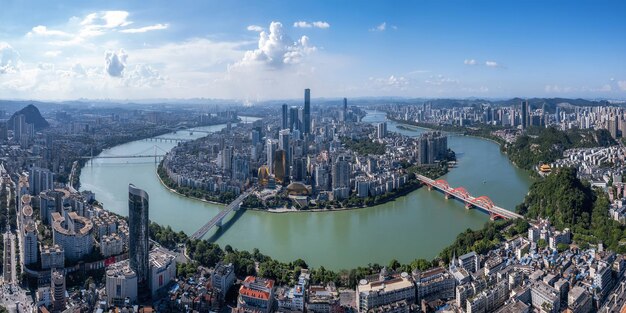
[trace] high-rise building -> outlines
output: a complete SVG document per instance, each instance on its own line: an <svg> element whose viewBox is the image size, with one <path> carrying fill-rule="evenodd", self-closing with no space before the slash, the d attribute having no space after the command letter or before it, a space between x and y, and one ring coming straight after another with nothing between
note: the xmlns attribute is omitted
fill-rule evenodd
<svg viewBox="0 0 626 313"><path fill-rule="evenodd" d="M65 276L62 270L51 270L51 290L52 312L61 312L65 309L66 305L65 297L66 289Z"/></svg>
<svg viewBox="0 0 626 313"><path fill-rule="evenodd" d="M149 261L149 196L145 191L136 187L130 183L129 188L129 253L130 267L134 270L137 275L138 283L147 283L147 279L150 271L148 267Z"/></svg>
<svg viewBox="0 0 626 313"><path fill-rule="evenodd" d="M528 120L529 122L528 102L526 101L522 101L521 104L521 123L522 129L526 129L529 125Z"/></svg>
<svg viewBox="0 0 626 313"><path fill-rule="evenodd" d="M278 142L274 139L267 139L266 149L267 163L267 164L270 174L274 174L274 166L275 152L278 148Z"/></svg>
<svg viewBox="0 0 626 313"><path fill-rule="evenodd" d="M36 167L32 167L29 174L29 183L31 195L38 195L42 192L48 190L53 189L53 179L54 175L50 170L42 168Z"/></svg>
<svg viewBox="0 0 626 313"><path fill-rule="evenodd" d="M276 150L273 163L274 167L274 173L277 183L282 184L286 183L288 179L287 171L287 159L286 152L281 149Z"/></svg>
<svg viewBox="0 0 626 313"><path fill-rule="evenodd" d="M332 171L332 189L350 187L349 180L350 167L349 162L342 157L341 157L333 164Z"/></svg>
<svg viewBox="0 0 626 313"><path fill-rule="evenodd" d="M286 160L287 170L285 173L286 176L289 176L289 166L291 165L292 159L291 139L291 135L289 130L288 129L284 129L279 132L279 140L278 144L280 149L284 150L286 154Z"/></svg>
<svg viewBox="0 0 626 313"><path fill-rule="evenodd" d="M382 122L377 124L377 138L380 139L384 138L386 137L387 129L387 124L386 122Z"/></svg>
<svg viewBox="0 0 626 313"><path fill-rule="evenodd" d="M289 128L289 109L287 104L282 104L282 111L281 109L282 115L282 120L281 129L285 129Z"/></svg>
<svg viewBox="0 0 626 313"><path fill-rule="evenodd" d="M299 111L298 107L293 106L289 108L289 131L300 130L301 128L299 116Z"/></svg>
<svg viewBox="0 0 626 313"><path fill-rule="evenodd" d="M418 164L434 164L437 160L442 160L446 157L447 151L447 137L439 132L424 133L417 141L418 145L417 148Z"/></svg>
<svg viewBox="0 0 626 313"><path fill-rule="evenodd" d="M14 137L16 141L20 141L22 137L22 136L26 134L27 127L25 117L26 116L22 114L18 114L14 119L13 124Z"/></svg>
<svg viewBox="0 0 626 313"><path fill-rule="evenodd" d="M311 125L310 106L310 89L306 88L308 89L305 89L304 100L304 106L302 124L303 122L303 129L302 129L305 135L309 134L311 129Z"/></svg>
<svg viewBox="0 0 626 313"><path fill-rule="evenodd" d="M343 98L343 121L346 121L347 117L347 98Z"/></svg>

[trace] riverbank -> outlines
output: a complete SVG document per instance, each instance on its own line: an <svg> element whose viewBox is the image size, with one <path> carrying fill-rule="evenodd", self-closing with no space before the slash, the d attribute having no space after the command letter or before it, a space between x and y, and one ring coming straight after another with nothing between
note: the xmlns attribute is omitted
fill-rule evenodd
<svg viewBox="0 0 626 313"><path fill-rule="evenodd" d="M102 147L97 147L92 152L94 156L98 156L105 151L114 147L137 141L144 140L161 136L171 133L176 133L176 131L172 132L172 129L161 129L145 136L135 137L131 136L121 140L114 140L109 142L105 142ZM93 159L80 159L73 162L77 162L76 171L71 173L71 181L67 182L78 191L80 188L80 178L82 170L89 161L94 160ZM227 124L222 121L218 121L218 122L195 126L187 129L181 130L179 131L190 131L202 127L207 127ZM237 122L241 122L241 118L238 118Z"/></svg>
<svg viewBox="0 0 626 313"><path fill-rule="evenodd" d="M402 125L402 124L431 131L440 131L451 134L455 135L459 135L473 137L483 139L491 141L497 144L502 148L505 146L505 142L502 140L490 134L485 134L473 132L470 128L464 127L460 130L451 130L446 127L438 127L437 125L433 125L408 121L394 118L387 116L387 119L398 123ZM455 129L460 128L455 126L454 126Z"/></svg>
<svg viewBox="0 0 626 313"><path fill-rule="evenodd" d="M173 193L182 197L188 198L194 200L200 201L206 203L217 205L226 206L227 204L215 201L213 201L196 197L185 195L170 187L164 182L159 172L159 168L160 169L162 165L160 163L155 170L155 173L158 179L162 186L166 188L169 192Z"/></svg>

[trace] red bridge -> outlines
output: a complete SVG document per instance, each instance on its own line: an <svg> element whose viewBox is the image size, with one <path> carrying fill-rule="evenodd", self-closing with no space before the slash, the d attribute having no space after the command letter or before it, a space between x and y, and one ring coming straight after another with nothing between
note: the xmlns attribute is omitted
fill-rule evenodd
<svg viewBox="0 0 626 313"><path fill-rule="evenodd" d="M510 219L523 218L523 216L514 212L505 209L497 206L493 202L490 198L486 196L474 197L463 187L452 188L447 181L440 179L436 181L422 175L416 175L416 178L424 184L428 186L429 190L434 188L443 192L447 200L452 197L464 202L467 209L474 207L480 209L489 214L492 220L499 219Z"/></svg>

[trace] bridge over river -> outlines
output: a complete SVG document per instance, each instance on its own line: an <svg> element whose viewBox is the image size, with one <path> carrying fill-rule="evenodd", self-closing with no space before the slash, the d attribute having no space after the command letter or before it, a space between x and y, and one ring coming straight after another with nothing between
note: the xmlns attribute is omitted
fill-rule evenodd
<svg viewBox="0 0 626 313"><path fill-rule="evenodd" d="M510 219L523 218L523 216L514 212L505 209L494 204L490 198L486 196L475 197L470 194L465 188L461 187L453 188L444 180L434 180L422 175L416 175L416 178L423 183L428 186L429 190L434 188L444 193L447 200L452 197L464 202L467 209L474 207L479 209L484 212L489 214L492 220L499 219Z"/></svg>
<svg viewBox="0 0 626 313"><path fill-rule="evenodd" d="M223 210L222 210L215 216L189 237L192 239L200 239L204 237L209 230L216 226L220 227L224 218L230 213L239 209L240 206L244 199L249 195L251 191L246 191L240 195L233 201Z"/></svg>

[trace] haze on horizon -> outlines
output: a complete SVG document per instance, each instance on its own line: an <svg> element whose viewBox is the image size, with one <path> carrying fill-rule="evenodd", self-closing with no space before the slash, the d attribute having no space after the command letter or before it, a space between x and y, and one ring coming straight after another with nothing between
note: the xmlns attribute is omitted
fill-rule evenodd
<svg viewBox="0 0 626 313"><path fill-rule="evenodd" d="M362 2L358 1L268 1L251 3L244 1L155 1L150 4L122 1L24 1L8 0L0 11L0 97L6 99L67 100L82 98L97 99L209 98L236 99L251 102L272 99L301 98L303 88L311 88L314 97L364 97L379 96L464 98L548 97L626 99L626 18L626 1L516 1L400 1L390 4L385 1Z"/></svg>

